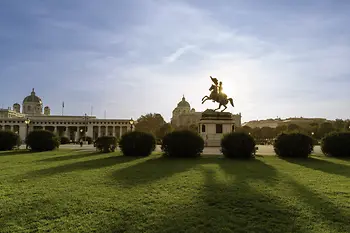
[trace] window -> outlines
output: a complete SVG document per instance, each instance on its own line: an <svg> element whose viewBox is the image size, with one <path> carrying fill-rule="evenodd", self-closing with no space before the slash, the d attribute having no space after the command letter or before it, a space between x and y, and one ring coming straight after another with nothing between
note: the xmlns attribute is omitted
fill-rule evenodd
<svg viewBox="0 0 350 233"><path fill-rule="evenodd" d="M235 130L235 125L232 125L232 132L236 131Z"/></svg>
<svg viewBox="0 0 350 233"><path fill-rule="evenodd" d="M205 125L202 125L202 132L206 132L206 128Z"/></svg>
<svg viewBox="0 0 350 233"><path fill-rule="evenodd" d="M223 131L223 125L221 124L216 124L216 133L220 134L219 133L221 134Z"/></svg>

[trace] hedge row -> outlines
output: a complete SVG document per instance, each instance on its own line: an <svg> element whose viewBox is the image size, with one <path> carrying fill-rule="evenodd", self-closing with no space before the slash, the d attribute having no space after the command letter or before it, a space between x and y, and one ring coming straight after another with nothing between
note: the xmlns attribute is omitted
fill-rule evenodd
<svg viewBox="0 0 350 233"><path fill-rule="evenodd" d="M204 141L200 135L192 131L183 130L169 133L163 139L161 148L165 156L172 157L198 157L203 152L204 146ZM307 158L313 151L314 142L311 137L300 133L288 133L290 134L281 133L275 140L273 145L275 153L280 157L299 158ZM221 150L224 156L228 158L246 159L253 158L255 154L256 143L251 135L241 132L234 132L224 136L221 141ZM156 144L156 139L150 134L136 131L124 134L119 142L119 146L122 152L125 156L148 156L155 150ZM324 154L328 156L341 157L350 157L350 132L335 132L324 137L321 143L321 148ZM31 151L46 151L53 150L59 147L60 143L64 144L70 141L63 137L59 138L52 132L43 130L31 131L26 139L26 143ZM11 150L15 147L20 145L20 139L18 135L10 131L0 131L0 151ZM107 136L98 138L95 142L96 148L102 152L110 152L115 151L118 143L116 137Z"/></svg>

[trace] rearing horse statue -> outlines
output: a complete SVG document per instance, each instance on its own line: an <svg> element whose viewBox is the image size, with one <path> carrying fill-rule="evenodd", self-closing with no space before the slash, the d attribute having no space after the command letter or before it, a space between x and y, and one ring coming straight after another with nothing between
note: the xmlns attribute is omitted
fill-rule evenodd
<svg viewBox="0 0 350 233"><path fill-rule="evenodd" d="M209 91L211 91L211 92L210 96L204 96L202 99L202 105L205 101L209 100L213 100L213 102L215 102L219 103L219 107L218 108L213 111L215 111L219 110L223 105L224 107L224 109L220 111L222 112L227 109L227 104L230 103L234 108L233 99L231 98L227 98L227 95L221 92L221 82L220 83L220 88L219 88L218 84L218 80L216 78L212 78L210 75L210 77L214 84L210 87ZM219 92L218 89L220 89L220 90Z"/></svg>

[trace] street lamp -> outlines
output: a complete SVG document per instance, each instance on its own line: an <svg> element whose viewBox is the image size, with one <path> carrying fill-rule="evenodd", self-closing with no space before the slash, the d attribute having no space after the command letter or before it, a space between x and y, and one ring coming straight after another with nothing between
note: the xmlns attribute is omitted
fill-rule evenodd
<svg viewBox="0 0 350 233"><path fill-rule="evenodd" d="M26 143L26 149L28 149L27 139L29 132L29 128L30 120L28 117L25 121L26 127L26 141L25 139Z"/></svg>
<svg viewBox="0 0 350 233"><path fill-rule="evenodd" d="M311 135L314 136L314 132L312 132Z"/></svg>
<svg viewBox="0 0 350 233"><path fill-rule="evenodd" d="M134 124L134 120L131 118L130 122L129 122L131 126L131 133L133 130Z"/></svg>

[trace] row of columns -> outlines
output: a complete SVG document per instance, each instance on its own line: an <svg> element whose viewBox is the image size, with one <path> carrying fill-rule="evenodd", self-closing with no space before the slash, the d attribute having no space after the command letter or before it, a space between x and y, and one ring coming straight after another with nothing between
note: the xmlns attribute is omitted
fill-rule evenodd
<svg viewBox="0 0 350 233"><path fill-rule="evenodd" d="M43 125L41 126L29 125L29 132L38 129L43 129L51 131L60 136L68 137L71 140L76 141L85 136L91 137L94 140L101 136L114 136L119 138L125 133L131 130L131 128L127 126L86 126L88 127L82 126L54 126L50 125L50 126ZM9 130L18 133L22 140L24 140L26 136L27 130L27 125L0 125L0 130Z"/></svg>

